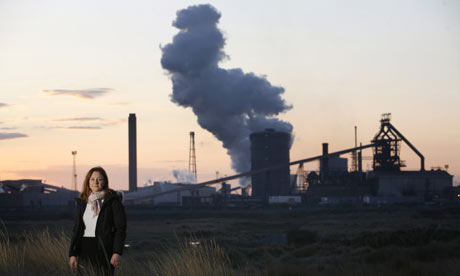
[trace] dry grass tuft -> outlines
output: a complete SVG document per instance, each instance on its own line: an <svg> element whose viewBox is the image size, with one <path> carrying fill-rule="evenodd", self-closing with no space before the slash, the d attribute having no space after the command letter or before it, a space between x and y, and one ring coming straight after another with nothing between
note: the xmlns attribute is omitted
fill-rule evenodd
<svg viewBox="0 0 460 276"><path fill-rule="evenodd" d="M0 229L0 274L10 275L19 274L16 272L22 272L21 270L24 266L24 260L23 255L24 249L14 246L14 248L11 244L8 233L3 223L2 225L3 229Z"/></svg>
<svg viewBox="0 0 460 276"><path fill-rule="evenodd" d="M148 265L154 275L163 275L167 276L184 275L196 276L203 275L203 276L210 275L236 275L236 274L231 265L231 261L225 251L214 241L206 242L196 246L192 246L190 240L180 243L178 248L167 250L166 254L157 255L155 260Z"/></svg>
<svg viewBox="0 0 460 276"><path fill-rule="evenodd" d="M69 239L62 231L51 235L47 229L41 232L35 233L25 233L23 239L13 242L11 241L6 227L3 224L0 230L0 275L63 275L71 273L67 267L68 258L67 255L67 247L69 243Z"/></svg>
<svg viewBox="0 0 460 276"><path fill-rule="evenodd" d="M155 254L143 261L132 256L124 256L122 266L116 270L116 275L163 275L167 276L186 275L196 276L217 275L240 275L247 274L233 268L227 254L215 241L205 242L198 245L191 245L191 240L177 241L178 244L162 251L162 253ZM69 238L62 230L54 234L47 229L33 233L26 233L18 240L12 243L5 226L0 231L0 275L72 275L72 271L68 267L68 250ZM87 268L84 275L96 275L94 268Z"/></svg>

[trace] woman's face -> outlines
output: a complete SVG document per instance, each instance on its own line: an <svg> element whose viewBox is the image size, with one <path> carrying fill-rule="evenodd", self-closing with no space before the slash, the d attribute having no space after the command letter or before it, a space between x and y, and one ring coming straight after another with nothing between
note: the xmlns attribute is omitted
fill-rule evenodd
<svg viewBox="0 0 460 276"><path fill-rule="evenodd" d="M91 175L89 182L89 186L91 191L95 193L101 191L105 184L104 181L104 179L101 173L97 171L94 171Z"/></svg>

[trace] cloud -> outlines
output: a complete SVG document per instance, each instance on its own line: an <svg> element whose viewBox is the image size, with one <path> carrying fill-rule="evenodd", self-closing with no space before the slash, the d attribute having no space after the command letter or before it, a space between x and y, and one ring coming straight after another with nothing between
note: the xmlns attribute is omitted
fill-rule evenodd
<svg viewBox="0 0 460 276"><path fill-rule="evenodd" d="M129 120L126 118L120 118L120 119L104 120L103 125L104 126L109 126L121 124L125 123Z"/></svg>
<svg viewBox="0 0 460 276"><path fill-rule="evenodd" d="M104 95L113 91L113 89L109 88L91 88L93 89L75 90L62 89L48 90L43 90L43 93L45 93L49 94L53 96L58 95L62 95L73 96L85 99L93 99L97 97L104 96Z"/></svg>
<svg viewBox="0 0 460 276"><path fill-rule="evenodd" d="M53 126L48 128L55 129L69 129L92 130L97 130L103 128L100 126Z"/></svg>
<svg viewBox="0 0 460 276"><path fill-rule="evenodd" d="M56 119L52 121L104 121L104 119L99 117L76 117L72 118L70 118Z"/></svg>
<svg viewBox="0 0 460 276"><path fill-rule="evenodd" d="M28 135L20 133L8 133L0 132L0 140L16 139L17 138L28 137Z"/></svg>
<svg viewBox="0 0 460 276"><path fill-rule="evenodd" d="M66 128L71 129L85 129L92 130L101 129L101 127L99 126L70 126Z"/></svg>
<svg viewBox="0 0 460 276"><path fill-rule="evenodd" d="M119 102L117 103L112 103L106 104L109 106L126 106L130 104L127 102Z"/></svg>
<svg viewBox="0 0 460 276"><path fill-rule="evenodd" d="M6 108L12 106L11 104L4 103L0 103L0 110L2 108Z"/></svg>
<svg viewBox="0 0 460 276"><path fill-rule="evenodd" d="M111 119L106 119L99 117L75 117L71 118L66 118L56 119L52 121L67 122L98 122L102 124L100 125L106 126L111 125L115 125L123 123L127 121L127 118Z"/></svg>
<svg viewBox="0 0 460 276"><path fill-rule="evenodd" d="M101 129L106 126L118 125L127 122L127 118L115 119L106 119L98 117L76 117L72 118L68 118L56 119L52 121L69 122L80 122L85 123L98 122L95 124L72 125L62 126L50 126L44 128L53 129L59 129L82 130L96 130Z"/></svg>
<svg viewBox="0 0 460 276"><path fill-rule="evenodd" d="M156 160L150 161L153 163L185 163L189 161L187 160L183 159L185 160Z"/></svg>
<svg viewBox="0 0 460 276"><path fill-rule="evenodd" d="M13 130L18 128L16 127L1 127L0 129L3 130Z"/></svg>

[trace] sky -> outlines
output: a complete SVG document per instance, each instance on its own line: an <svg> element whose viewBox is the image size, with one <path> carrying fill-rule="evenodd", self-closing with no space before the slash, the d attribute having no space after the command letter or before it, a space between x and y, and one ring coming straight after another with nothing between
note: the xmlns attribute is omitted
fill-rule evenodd
<svg viewBox="0 0 460 276"><path fill-rule="evenodd" d="M319 155L322 142L329 142L329 152L354 147L354 126L358 126L358 141L367 144L378 131L381 114L391 112L393 125L425 156L426 169L448 165L448 171L455 176L454 184L460 183L460 1L407 1L239 1L120 1L0 0L0 155L0 180L28 178L41 179L50 184L72 188L72 151L77 151L76 160L79 186L88 168L100 165L107 169L111 186L116 189L128 189L128 114L137 113L138 185L142 186L149 181L174 180L172 170L188 170L189 132L195 131L198 182L221 176L234 174L229 157L221 142L209 132L198 125L196 116L191 109L182 107L171 101L172 85L170 75L161 65L162 49L180 31L172 25L177 11L193 5L209 3L221 13L218 28L224 33L226 58L218 64L225 69L237 68L267 79L272 85L285 88L281 98L292 107L277 117L293 125L294 141L289 155L292 161ZM407 162L407 169L419 170L419 158L403 144L401 158ZM306 168L315 170L318 164L312 162ZM363 155L369 157L372 153L368 149Z"/></svg>

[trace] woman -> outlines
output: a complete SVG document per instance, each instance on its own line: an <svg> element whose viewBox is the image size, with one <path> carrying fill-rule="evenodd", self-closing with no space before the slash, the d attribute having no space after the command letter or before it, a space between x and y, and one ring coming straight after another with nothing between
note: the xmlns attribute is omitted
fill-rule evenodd
<svg viewBox="0 0 460 276"><path fill-rule="evenodd" d="M69 264L72 269L92 266L104 274L113 275L115 267L120 265L126 234L127 223L124 208L122 204L123 194L110 189L107 175L105 171L102 167L96 167L89 170L83 183L83 188L77 201L77 206L69 253L70 259Z"/></svg>

